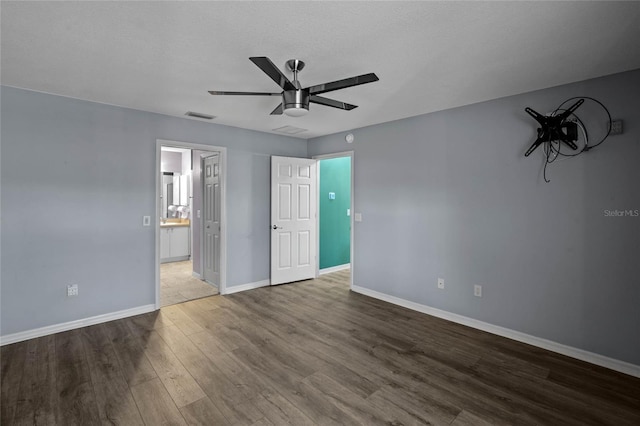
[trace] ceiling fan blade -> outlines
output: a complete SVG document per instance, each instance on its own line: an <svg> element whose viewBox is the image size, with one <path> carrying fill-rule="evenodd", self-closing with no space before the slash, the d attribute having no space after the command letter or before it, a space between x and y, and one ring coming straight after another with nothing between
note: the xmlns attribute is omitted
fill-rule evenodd
<svg viewBox="0 0 640 426"><path fill-rule="evenodd" d="M273 63L269 58L265 57L250 57L249 59L271 78L275 82L284 90L295 90L296 88L291 82Z"/></svg>
<svg viewBox="0 0 640 426"><path fill-rule="evenodd" d="M208 92L212 95L242 95L263 96L280 96L281 94L282 93L278 93L256 92L244 92L222 91L210 91Z"/></svg>
<svg viewBox="0 0 640 426"><path fill-rule="evenodd" d="M323 97L316 95L310 95L310 102L319 104L340 109L347 110L351 110L357 108L357 106L339 101Z"/></svg>
<svg viewBox="0 0 640 426"><path fill-rule="evenodd" d="M380 80L374 73L371 73L362 75L341 80L336 81L313 86L308 88L311 95L324 93L345 88L368 83L374 82Z"/></svg>
<svg viewBox="0 0 640 426"><path fill-rule="evenodd" d="M270 114L271 115L282 115L283 111L283 106L281 102Z"/></svg>

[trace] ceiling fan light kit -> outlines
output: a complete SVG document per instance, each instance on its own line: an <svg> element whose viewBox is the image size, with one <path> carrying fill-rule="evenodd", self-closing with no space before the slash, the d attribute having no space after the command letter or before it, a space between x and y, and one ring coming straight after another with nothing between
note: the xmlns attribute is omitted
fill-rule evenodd
<svg viewBox="0 0 640 426"><path fill-rule="evenodd" d="M287 61L287 69L293 73L293 81L289 80L273 63L268 57L253 57L248 58L284 90L280 93L250 92L208 91L212 95L243 95L266 96L281 96L282 101L270 114L277 115L285 114L292 117L298 117L306 115L309 111L309 104L314 103L348 111L357 108L358 106L319 96L319 94L354 86L373 82L379 80L375 74L371 73L318 85L302 88L298 78L298 73L304 68L305 64L302 60L292 59Z"/></svg>
<svg viewBox="0 0 640 426"><path fill-rule="evenodd" d="M305 106L298 104L291 106L285 107L284 111L284 115L285 114L292 117L300 117L306 115L308 112L308 102L306 106Z"/></svg>

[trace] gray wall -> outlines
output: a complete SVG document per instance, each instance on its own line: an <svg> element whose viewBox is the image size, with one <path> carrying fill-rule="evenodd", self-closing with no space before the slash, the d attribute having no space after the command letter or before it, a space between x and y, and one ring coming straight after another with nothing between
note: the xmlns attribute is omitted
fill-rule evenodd
<svg viewBox="0 0 640 426"><path fill-rule="evenodd" d="M363 222L355 224L354 284L363 287L628 362L640 365L640 217L606 217L604 210L640 209L640 126L640 70L620 74L354 130L355 142L347 146L343 133L308 140L309 156L353 149L355 153L355 211L363 214ZM625 134L610 137L603 145L581 156L552 164L547 171L552 183L544 184L541 174L542 158L540 151L525 159L523 154L535 138L536 124L523 110L527 106L546 114L567 98L580 95L595 97L608 107L615 118L624 120ZM592 131L593 140L603 133L606 116L590 103L576 111ZM473 297L473 284L483 285L483 298ZM437 277L445 278L445 290L436 289Z"/></svg>
<svg viewBox="0 0 640 426"><path fill-rule="evenodd" d="M2 184L1 265L1 334L4 335L154 303L155 282L154 259L155 240L154 227L142 227L142 215L151 215L156 224L155 183L155 156L156 138L228 147L227 193L228 243L228 287L269 279L269 155L306 156L306 141L298 139L149 113L6 87L1 88L2 127L1 180ZM79 284L79 297L66 298L66 285Z"/></svg>

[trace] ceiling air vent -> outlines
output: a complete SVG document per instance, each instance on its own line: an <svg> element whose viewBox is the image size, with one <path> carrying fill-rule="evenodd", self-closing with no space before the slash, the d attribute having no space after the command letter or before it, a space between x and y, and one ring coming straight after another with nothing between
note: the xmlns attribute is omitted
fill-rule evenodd
<svg viewBox="0 0 640 426"><path fill-rule="evenodd" d="M207 120L211 120L215 118L216 117L211 115L195 112L189 111L184 114L187 116L202 119Z"/></svg>
<svg viewBox="0 0 640 426"><path fill-rule="evenodd" d="M279 128L273 129L271 130L278 132L287 134L292 135L300 133L307 131L307 129L298 128L296 127L287 125Z"/></svg>

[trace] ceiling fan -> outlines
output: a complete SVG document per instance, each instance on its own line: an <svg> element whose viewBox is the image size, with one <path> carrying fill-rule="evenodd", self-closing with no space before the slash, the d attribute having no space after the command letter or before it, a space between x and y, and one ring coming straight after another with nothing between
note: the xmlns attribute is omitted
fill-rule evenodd
<svg viewBox="0 0 640 426"><path fill-rule="evenodd" d="M359 85L379 81L379 77L372 73L303 88L298 79L298 73L304 68L305 64L302 60L292 59L287 61L287 67L293 74L293 81L289 80L273 63L268 57L251 57L248 58L284 90L280 93L252 92L208 91L212 95L244 95L267 96L282 96L282 102L272 111L270 115L280 115L284 113L290 116L297 117L305 115L309 110L309 103L314 103L345 110L352 110L358 106L319 96L320 94Z"/></svg>

